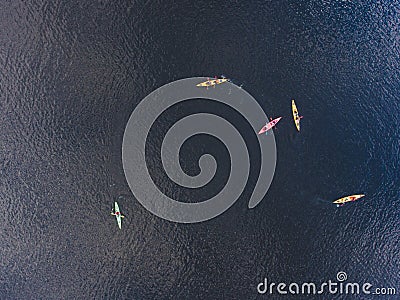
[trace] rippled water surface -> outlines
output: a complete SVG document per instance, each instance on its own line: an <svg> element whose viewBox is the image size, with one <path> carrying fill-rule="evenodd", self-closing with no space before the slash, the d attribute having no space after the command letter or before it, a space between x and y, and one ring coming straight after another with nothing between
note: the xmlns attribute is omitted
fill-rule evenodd
<svg viewBox="0 0 400 300"><path fill-rule="evenodd" d="M400 46L399 41L400 5L398 1L264 1L243 2L143 1L16 1L0 3L0 281L0 299L258 299L257 285L265 277L274 282L334 281L339 271L347 272L349 282L371 282L376 287L395 287L400 293L400 192L399 188L400 136ZM265 199L255 208L249 211L247 204L257 178L257 166L252 168L246 190L233 206L217 218L198 224L177 224L160 219L145 210L133 196L125 179L121 159L122 136L129 116L141 99L157 88L174 80L196 76L214 76L223 73L254 96L269 116L284 116L275 133L278 157L275 177ZM192 192L170 184L161 169L159 156L151 155L148 162L161 189L176 199L191 201L217 193L223 186L229 171L229 155L220 141L202 135L187 142L182 149L182 165L188 173L198 173L196 156L212 152L220 163L217 175L207 188ZM147 148L156 155L166 129L177 119L194 112L214 110L236 126L248 142L250 156L257 156L256 137L246 121L230 108L203 100L170 108L158 121L160 131L154 130ZM337 209L330 202L345 195L365 192L366 198ZM296 133L291 117L290 101L293 97L303 116L301 134ZM116 199L127 216L120 231L109 213ZM336 299L349 299L344 295L335 295Z"/></svg>

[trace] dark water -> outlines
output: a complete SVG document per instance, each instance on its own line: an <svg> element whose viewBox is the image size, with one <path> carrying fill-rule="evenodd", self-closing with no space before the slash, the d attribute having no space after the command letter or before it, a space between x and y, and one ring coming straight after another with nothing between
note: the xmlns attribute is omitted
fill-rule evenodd
<svg viewBox="0 0 400 300"><path fill-rule="evenodd" d="M399 21L400 5L398 1L289 1L219 2L117 1L2 1L0 5L0 169L1 173L0 206L0 299L252 299L260 297L255 287L265 277L274 282L321 282L335 279L339 271L346 272L350 282L370 282L375 287L394 287L400 293L400 171L400 117L400 46ZM255 166L243 196L226 213L205 223L184 225L164 221L147 212L132 195L124 177L121 160L122 137L126 123L135 106L151 91L171 81L192 76L211 76L222 73L232 78L257 99L270 116L285 116L275 133L278 155L275 178L265 199L252 211L246 206L257 176ZM194 157L203 151L216 153L221 166L217 178L204 195L217 193L227 176L229 159L221 143L211 138L192 139L183 149L183 164L189 173L196 172ZM249 125L228 108L199 101L189 106L172 108L160 122L168 127L174 119L188 112L216 109L240 129L245 130ZM366 198L340 208L330 205L331 200L353 193L366 193ZM118 201L127 217L120 232L109 212L114 199ZM290 118L290 101L293 97L303 117L301 134L296 133ZM192 196L186 190L169 189L165 178L166 192L179 198ZM158 157L151 161L154 173L163 175ZM314 299L350 299L348 295L326 295ZM157 148L162 138L156 132L149 148ZM255 135L247 133L250 149ZM380 299L393 299L397 296L374 296ZM271 300L277 296L263 295Z"/></svg>

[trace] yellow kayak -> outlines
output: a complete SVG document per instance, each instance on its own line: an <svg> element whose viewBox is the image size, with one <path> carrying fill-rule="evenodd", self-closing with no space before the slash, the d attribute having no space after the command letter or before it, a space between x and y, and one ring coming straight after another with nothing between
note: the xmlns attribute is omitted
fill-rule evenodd
<svg viewBox="0 0 400 300"><path fill-rule="evenodd" d="M294 100L292 100L292 109L293 117L297 130L300 131L300 121L301 117L299 116L297 108Z"/></svg>
<svg viewBox="0 0 400 300"><path fill-rule="evenodd" d="M361 194L357 195L353 195L344 197L334 201L333 203L338 205L339 207L339 204L344 205L344 203L349 202L355 201L365 196L364 194Z"/></svg>
<svg viewBox="0 0 400 300"><path fill-rule="evenodd" d="M214 79L210 80L210 79L204 82L200 83L195 86L199 87L205 87L214 86L218 84L221 84L228 81L230 79L224 78L220 78L218 79Z"/></svg>

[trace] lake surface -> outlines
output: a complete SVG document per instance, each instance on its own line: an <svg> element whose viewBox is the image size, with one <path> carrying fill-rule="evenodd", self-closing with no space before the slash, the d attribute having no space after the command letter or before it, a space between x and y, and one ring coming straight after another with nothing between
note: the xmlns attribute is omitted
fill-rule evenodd
<svg viewBox="0 0 400 300"><path fill-rule="evenodd" d="M400 98L400 45L399 23L400 3L396 1L266 1L243 2L140 1L16 1L0 3L0 216L0 299L276 299L279 295L259 295L256 286L266 278L271 282L320 282L335 280L338 272L346 272L349 282L370 282L374 287L394 287L400 293ZM244 193L231 208L217 218L197 224L179 224L163 220L148 212L133 196L125 179L121 158L122 137L130 114L146 95L165 84L182 78L225 74L252 95L270 116L284 116L275 131L277 162L274 180L264 200L252 210L246 207L257 177L257 158ZM206 136L194 137L182 148L182 166L191 174L197 173L197 157L205 152L215 154L219 167L217 175L208 188L192 191L172 186L163 172L157 152L165 132L178 118L199 111L216 111L241 130L254 157L256 136L244 119L229 107L197 100L166 111L148 144L150 155L149 163L161 189L178 200L189 202L219 192L229 174L229 155L220 141ZM338 208L331 203L334 199L357 193L367 194L361 200ZM116 199L126 217L120 231L109 211ZM301 115L301 132L297 133L291 118L290 99L295 99ZM349 299L349 295L327 295L331 299ZM361 299L375 299L376 295L362 295ZM393 299L397 296L380 296L379 299Z"/></svg>

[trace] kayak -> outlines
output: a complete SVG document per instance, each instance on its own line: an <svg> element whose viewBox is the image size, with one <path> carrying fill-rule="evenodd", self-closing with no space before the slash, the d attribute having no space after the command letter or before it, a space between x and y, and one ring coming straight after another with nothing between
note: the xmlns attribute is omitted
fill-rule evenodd
<svg viewBox="0 0 400 300"><path fill-rule="evenodd" d="M119 229L121 229L122 221L121 213L117 202L115 202L115 206L114 211L117 221Z"/></svg>
<svg viewBox="0 0 400 300"><path fill-rule="evenodd" d="M295 124L296 127L299 132L300 130L300 116L299 116L297 108L294 100L292 100L292 109L293 117Z"/></svg>
<svg viewBox="0 0 400 300"><path fill-rule="evenodd" d="M357 195L353 195L344 197L334 201L333 204L343 205L348 202L352 202L357 200L365 196L364 194L359 194Z"/></svg>
<svg viewBox="0 0 400 300"><path fill-rule="evenodd" d="M266 124L259 132L258 134L266 133L267 131L271 129L280 121L282 117L279 117L275 119Z"/></svg>
<svg viewBox="0 0 400 300"><path fill-rule="evenodd" d="M205 87L214 86L218 84L221 84L228 81L230 79L224 78L219 78L221 79L216 79L208 80L204 82L200 83L195 86L199 87Z"/></svg>

